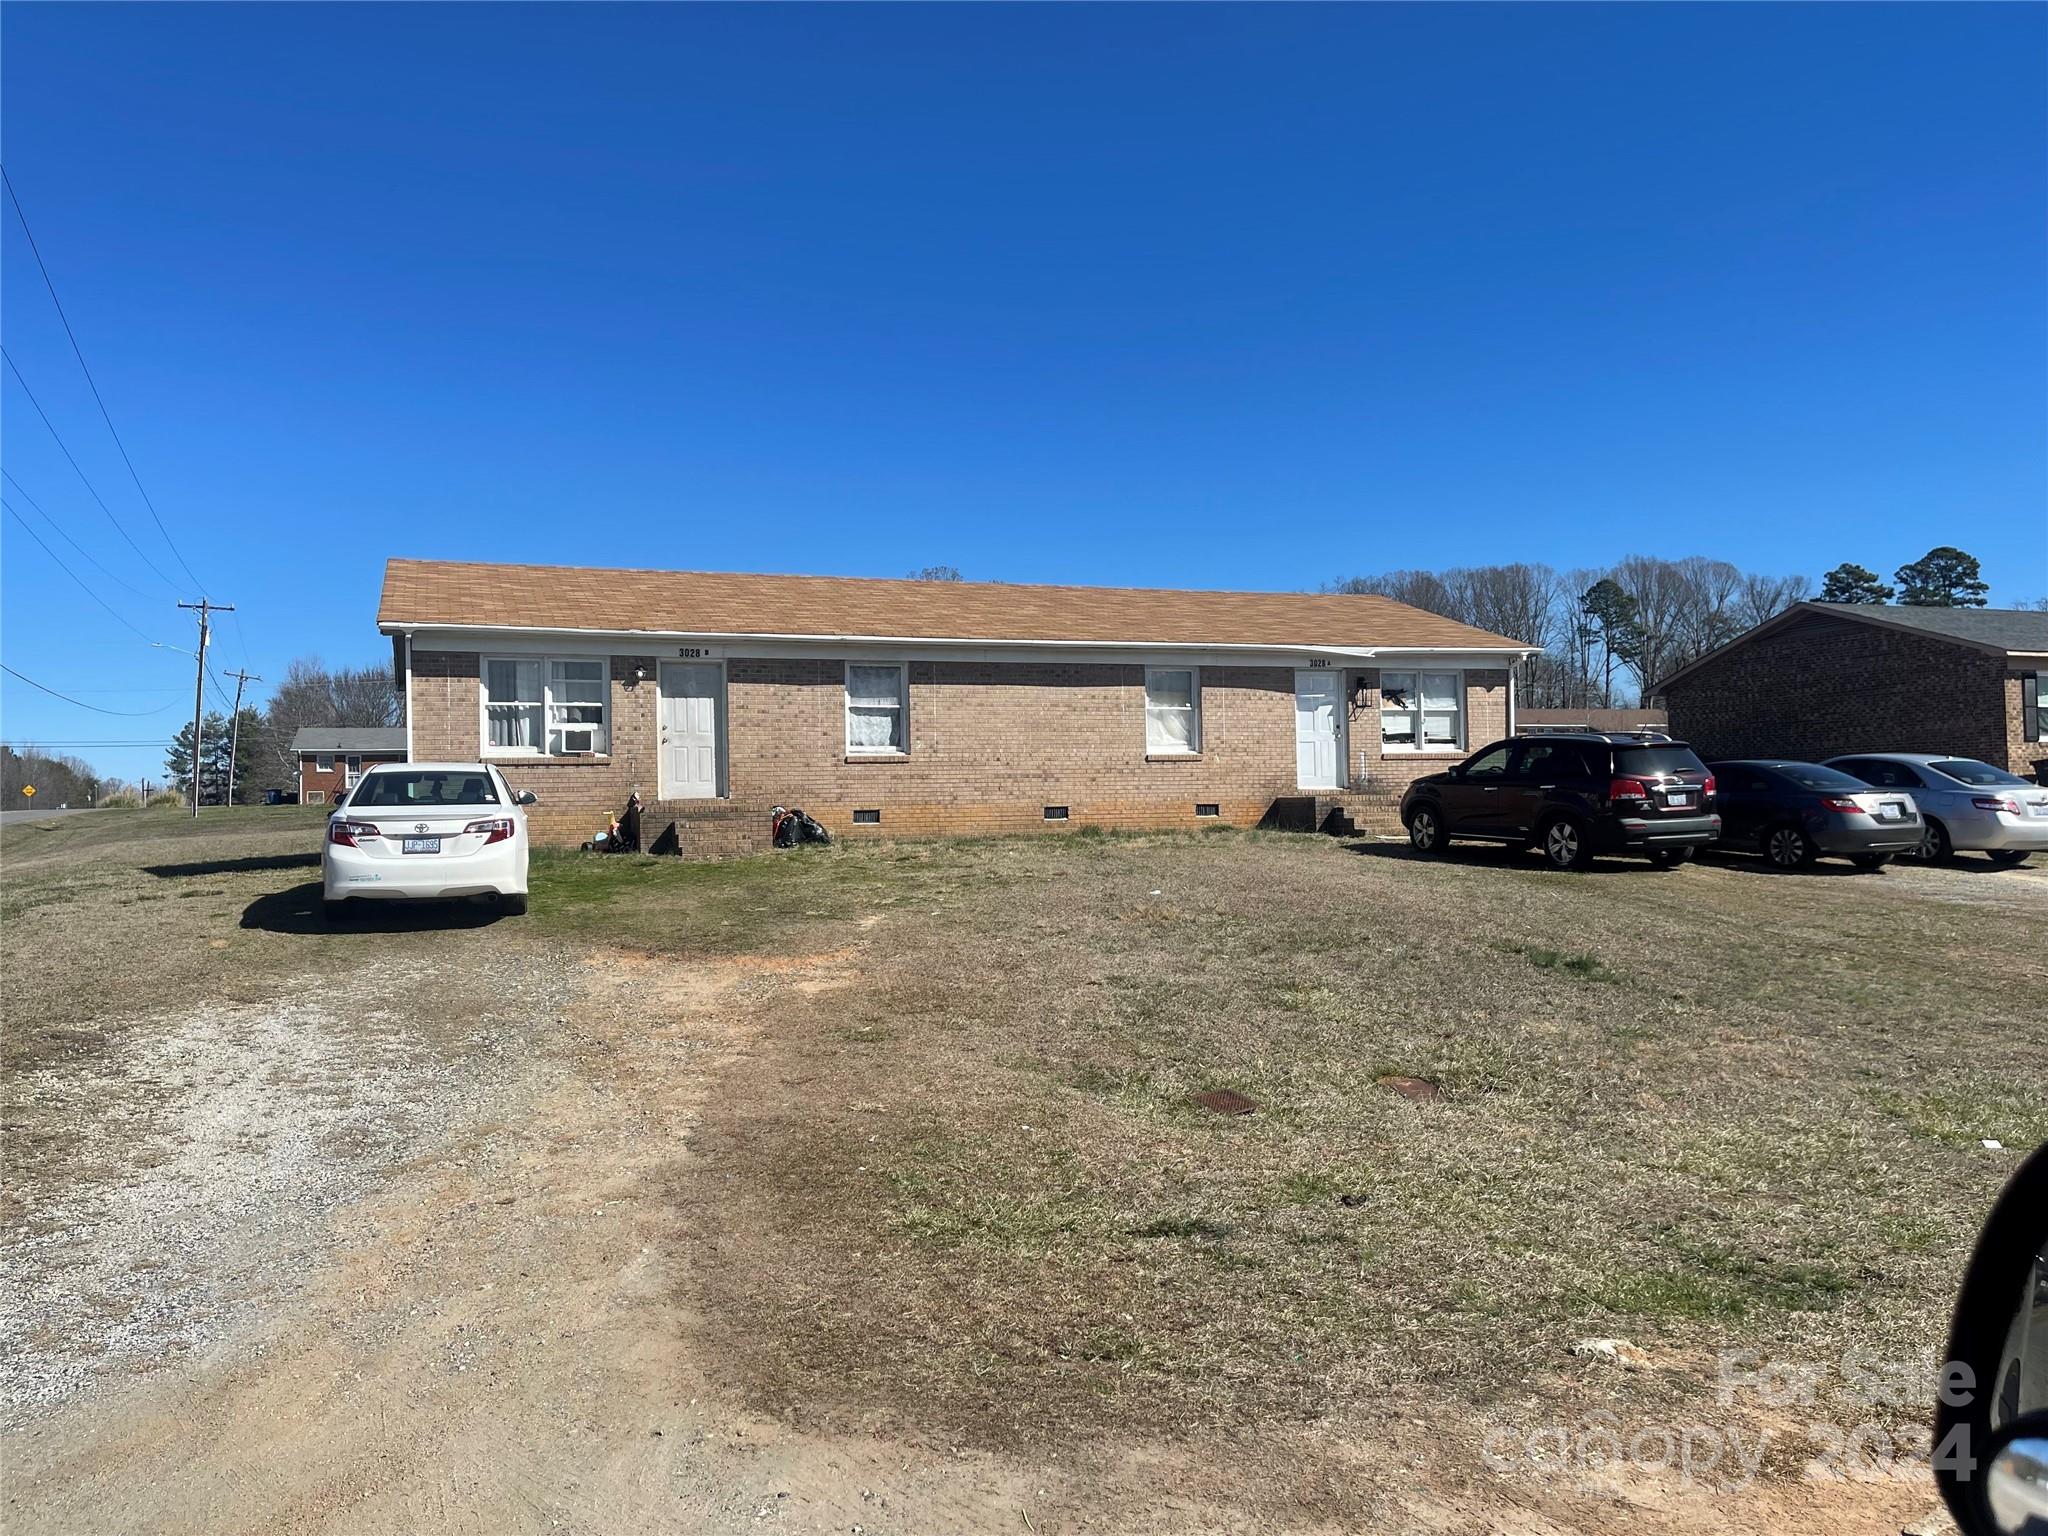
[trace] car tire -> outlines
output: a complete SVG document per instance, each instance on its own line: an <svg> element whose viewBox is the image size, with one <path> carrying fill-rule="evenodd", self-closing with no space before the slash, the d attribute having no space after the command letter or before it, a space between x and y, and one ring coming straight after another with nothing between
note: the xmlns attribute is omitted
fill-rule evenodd
<svg viewBox="0 0 2048 1536"><path fill-rule="evenodd" d="M1949 862L1955 856L1952 841L1944 826L1939 821L1929 818L1924 821L1922 841L1916 853L1917 857L1931 864L1941 864Z"/></svg>
<svg viewBox="0 0 2048 1536"><path fill-rule="evenodd" d="M354 914L354 905L350 899L323 899L321 904L323 917L328 926L338 926L347 922Z"/></svg>
<svg viewBox="0 0 2048 1536"><path fill-rule="evenodd" d="M1799 827L1785 822L1765 833L1764 848L1767 859L1776 867L1782 870L1804 869L1812 865L1818 857L1818 851L1810 839Z"/></svg>
<svg viewBox="0 0 2048 1536"><path fill-rule="evenodd" d="M1987 857L1994 866L2003 868L2016 867L2025 864L2030 855L2030 850L2007 849L1987 851Z"/></svg>
<svg viewBox="0 0 2048 1536"><path fill-rule="evenodd" d="M1688 846L1683 848L1653 850L1648 856L1652 867L1662 870L1675 869L1690 861L1696 851Z"/></svg>
<svg viewBox="0 0 2048 1536"><path fill-rule="evenodd" d="M1858 870L1869 871L1879 870L1892 861L1893 854L1859 854L1851 856L1851 862Z"/></svg>
<svg viewBox="0 0 2048 1536"><path fill-rule="evenodd" d="M497 898L497 909L502 916L520 916L526 914L528 907L528 895L525 891L515 893L501 893Z"/></svg>
<svg viewBox="0 0 2048 1536"><path fill-rule="evenodd" d="M1560 870L1585 870L1593 859L1586 830L1579 822L1566 817L1559 817L1545 824L1538 836L1538 844L1546 861L1552 868Z"/></svg>
<svg viewBox="0 0 2048 1536"><path fill-rule="evenodd" d="M1423 854L1436 854L1442 851L1447 841L1443 833L1440 814L1434 806L1418 806L1412 813L1408 825L1409 839L1414 850Z"/></svg>

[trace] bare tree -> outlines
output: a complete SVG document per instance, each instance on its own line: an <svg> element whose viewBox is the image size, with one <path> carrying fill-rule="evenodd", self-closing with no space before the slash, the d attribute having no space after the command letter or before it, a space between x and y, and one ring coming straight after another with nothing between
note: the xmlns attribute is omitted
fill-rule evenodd
<svg viewBox="0 0 2048 1536"><path fill-rule="evenodd" d="M268 703L265 716L264 787L278 787L295 782L298 768L292 740L302 726L390 728L403 722L403 699L390 668L374 665L330 671L315 656L292 660Z"/></svg>
<svg viewBox="0 0 2048 1536"><path fill-rule="evenodd" d="M1812 583L1803 575L1777 577L1749 574L1744 577L1742 588L1736 599L1736 611L1743 629L1753 628L1812 595Z"/></svg>
<svg viewBox="0 0 2048 1536"><path fill-rule="evenodd" d="M1597 699L1614 699L1616 673L1634 677L1639 689L1806 596L1811 584L1802 576L1775 577L1746 573L1729 562L1699 555L1676 561L1634 554L1610 567L1559 573L1544 565L1523 563L1433 571L1403 570L1351 578L1322 588L1326 591L1375 593L1545 648L1517 669L1518 693L1531 706L1588 707ZM1627 598L1627 624L1611 597L1602 601L1610 623L1588 613L1584 596L1609 580Z"/></svg>

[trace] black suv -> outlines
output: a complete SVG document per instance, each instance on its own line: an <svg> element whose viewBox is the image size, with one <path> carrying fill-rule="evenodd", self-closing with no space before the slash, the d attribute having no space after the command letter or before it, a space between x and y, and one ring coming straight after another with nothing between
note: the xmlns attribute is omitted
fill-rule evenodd
<svg viewBox="0 0 2048 1536"><path fill-rule="evenodd" d="M1522 735L1490 745L1458 766L1413 782L1403 797L1400 815L1417 852L1437 853L1453 838L1483 839L1539 847L1554 868L1583 868L1598 853L1641 853L1663 868L1677 865L1720 836L1722 819L1714 812L1715 779L1686 743L1613 734Z"/></svg>

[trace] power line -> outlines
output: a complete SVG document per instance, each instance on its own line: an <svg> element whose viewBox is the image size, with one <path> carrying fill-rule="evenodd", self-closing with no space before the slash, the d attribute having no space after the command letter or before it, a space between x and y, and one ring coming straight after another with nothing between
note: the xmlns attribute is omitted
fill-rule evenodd
<svg viewBox="0 0 2048 1536"><path fill-rule="evenodd" d="M0 741L0 745L18 752L39 751L50 749L73 749L89 747L124 748L144 748L161 747L164 743L159 739L54 739L39 738L30 740Z"/></svg>
<svg viewBox="0 0 2048 1536"><path fill-rule="evenodd" d="M147 643L154 646L158 644L115 609L89 584L77 576L36 531L1 495L0 504L74 582L120 623Z"/></svg>
<svg viewBox="0 0 2048 1536"><path fill-rule="evenodd" d="M160 713L171 706L167 704L146 711L117 711L86 703L42 684L1 663L0 671L44 693L74 706L104 715L128 717L138 717Z"/></svg>
<svg viewBox="0 0 2048 1536"><path fill-rule="evenodd" d="M142 483L94 380L54 286L11 180L0 165L0 177L25 234L55 308L104 420L136 487L166 543L188 578L197 586L204 587L185 560L169 533Z"/></svg>
<svg viewBox="0 0 2048 1536"><path fill-rule="evenodd" d="M131 548L149 569L169 586L176 586L146 555L97 492L30 389L10 354L0 345L0 354L53 438L93 498Z"/></svg>
<svg viewBox="0 0 2048 1536"><path fill-rule="evenodd" d="M100 563L85 547L81 545L44 509L28 494L10 470L0 469L0 475L13 485L16 492L39 516L83 557L104 575L138 598L143 598L144 594Z"/></svg>

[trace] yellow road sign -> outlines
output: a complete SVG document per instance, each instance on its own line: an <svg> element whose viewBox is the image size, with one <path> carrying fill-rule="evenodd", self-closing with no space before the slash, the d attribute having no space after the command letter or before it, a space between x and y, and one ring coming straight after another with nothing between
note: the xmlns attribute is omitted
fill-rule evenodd
<svg viewBox="0 0 2048 1536"><path fill-rule="evenodd" d="M33 798L36 792L33 785L24 785L21 792L26 797Z"/></svg>

